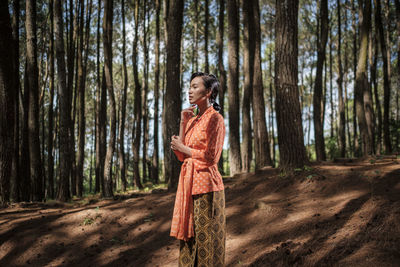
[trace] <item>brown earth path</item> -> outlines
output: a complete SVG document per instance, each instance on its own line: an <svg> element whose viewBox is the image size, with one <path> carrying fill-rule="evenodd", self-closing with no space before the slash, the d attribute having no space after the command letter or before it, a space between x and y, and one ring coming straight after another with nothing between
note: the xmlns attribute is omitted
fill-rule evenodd
<svg viewBox="0 0 400 267"><path fill-rule="evenodd" d="M327 163L316 165L289 177L280 176L276 169L267 168L257 173L245 174L223 180L226 187L227 234L226 251L226 266L400 266L400 160L391 157L337 164ZM52 203L22 203L0 210L0 266L177 266L179 242L168 236L175 194L164 192L136 193L113 200L103 200L85 205Z"/></svg>

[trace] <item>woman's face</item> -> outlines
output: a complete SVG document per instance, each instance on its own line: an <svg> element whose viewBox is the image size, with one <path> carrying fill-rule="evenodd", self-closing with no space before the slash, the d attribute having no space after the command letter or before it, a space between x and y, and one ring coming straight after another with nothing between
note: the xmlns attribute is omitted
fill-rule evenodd
<svg viewBox="0 0 400 267"><path fill-rule="evenodd" d="M204 85L204 83L202 77L196 77L191 81L190 85L189 94L189 100L190 104L195 104L200 105L203 101L207 101L211 94L211 91L206 89Z"/></svg>

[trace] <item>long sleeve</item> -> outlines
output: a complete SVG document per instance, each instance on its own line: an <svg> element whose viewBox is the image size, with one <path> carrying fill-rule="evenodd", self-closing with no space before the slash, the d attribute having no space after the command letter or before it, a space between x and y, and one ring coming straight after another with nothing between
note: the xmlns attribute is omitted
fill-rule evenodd
<svg viewBox="0 0 400 267"><path fill-rule="evenodd" d="M216 164L219 160L223 147L224 140L225 134L225 127L224 123L223 118L220 114L214 114L210 119L206 130L207 140L206 147L203 149L196 149L192 148L191 153L192 151L192 158L202 161L208 164L212 165Z"/></svg>
<svg viewBox="0 0 400 267"><path fill-rule="evenodd" d="M188 156L187 156L183 153L179 151L175 150L173 150L179 161L183 162Z"/></svg>

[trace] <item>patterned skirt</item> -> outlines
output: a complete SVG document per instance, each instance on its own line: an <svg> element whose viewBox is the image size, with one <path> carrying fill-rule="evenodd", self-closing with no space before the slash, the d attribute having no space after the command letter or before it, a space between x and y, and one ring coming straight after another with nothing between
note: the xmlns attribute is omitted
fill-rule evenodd
<svg viewBox="0 0 400 267"><path fill-rule="evenodd" d="M223 189L222 191L212 192L193 196L194 216L194 228L195 236L186 242L181 240L180 244L179 267L215 267L224 266L226 230L225 203L225 194Z"/></svg>

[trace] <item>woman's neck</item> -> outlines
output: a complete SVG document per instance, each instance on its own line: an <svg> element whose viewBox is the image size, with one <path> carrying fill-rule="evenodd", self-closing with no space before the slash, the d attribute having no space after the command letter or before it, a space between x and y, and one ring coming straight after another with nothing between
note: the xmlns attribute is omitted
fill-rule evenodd
<svg viewBox="0 0 400 267"><path fill-rule="evenodd" d="M202 103L198 104L199 112L198 116L199 115L200 116L205 112L207 108L211 106L211 105L208 100L206 101L205 101Z"/></svg>

